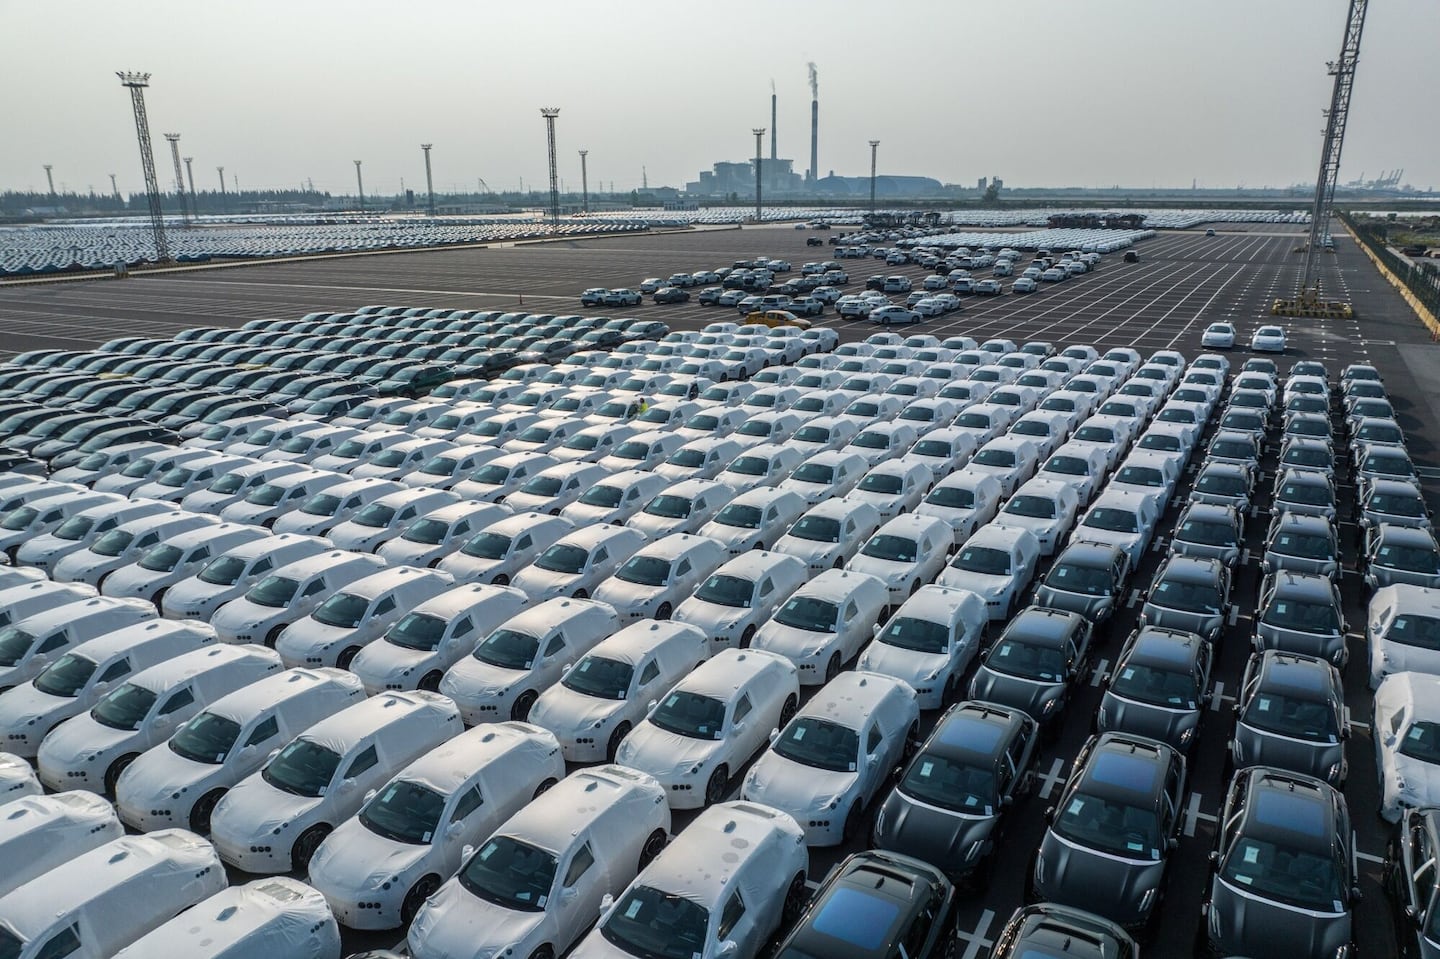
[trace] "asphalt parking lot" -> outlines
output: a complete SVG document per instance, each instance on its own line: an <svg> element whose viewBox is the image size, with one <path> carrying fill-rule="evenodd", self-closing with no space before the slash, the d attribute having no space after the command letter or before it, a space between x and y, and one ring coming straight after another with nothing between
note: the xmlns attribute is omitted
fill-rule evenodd
<svg viewBox="0 0 1440 959"><path fill-rule="evenodd" d="M733 310L691 304L582 311L577 294L588 286L637 286L643 277L721 266L760 254L801 262L832 257L831 247L805 247L807 232L765 227L496 248L381 255L45 285L0 287L0 352L100 342L119 335L167 335L198 325L238 326L247 319L353 308L364 303L637 315L684 329L735 316ZM1371 362L1380 369L1433 503L1440 492L1437 415L1440 406L1440 349L1348 237L1338 237L1338 253L1324 258L1325 286L1355 303L1353 320L1278 319L1267 316L1271 299L1294 291L1300 268L1298 229L1267 227L1203 235L1203 230L1165 233L1138 245L1141 263L1124 264L1117 253L1104 258L1097 272L1021 295L966 299L964 310L901 331L976 337L1134 347L1144 353L1175 348L1194 358L1206 323L1230 319L1245 340L1260 322L1277 322L1289 332L1290 349L1279 368L1301 358L1326 361L1333 379L1347 362ZM1246 658L1260 575L1258 554L1268 520L1266 495L1247 524L1250 549L1239 564L1227 627L1218 648L1213 704L1192 755L1182 838L1171 872L1157 938L1146 954L1168 957L1190 954L1208 875L1207 861L1224 788L1222 758L1233 724L1230 709ZM1090 729L1105 671L1136 622L1138 591L1147 585L1169 542L1161 535L1132 581L1129 602L1097 635L1096 667L1068 708L1064 732L1041 756L1036 794L1017 807L1007 832L1007 848L989 888L966 901L959 918L959 959L981 957L1022 896L1029 859L1044 830L1043 814ZM1346 568L1341 584L1352 633L1346 693L1353 719L1347 797L1357 832L1364 900L1357 909L1357 940L1368 955L1393 955L1396 950L1379 877L1388 828L1379 818L1366 672L1364 587L1354 568L1359 549L1355 525L1341 522ZM875 260L846 260L854 291L873 273L904 273L917 282L927 272L917 267L887 267ZM812 880L864 842L811 853ZM876 328L829 314L821 321L855 340ZM346 935L348 950L392 944L397 935ZM1159 528L1172 528L1193 471ZM1258 488L1268 490L1274 478L1275 454L1272 447ZM1354 488L1342 485L1341 515L1348 516ZM1231 352L1235 368L1250 354L1242 346ZM679 814L676 832L694 816ZM744 770L731 783L737 794Z"/></svg>

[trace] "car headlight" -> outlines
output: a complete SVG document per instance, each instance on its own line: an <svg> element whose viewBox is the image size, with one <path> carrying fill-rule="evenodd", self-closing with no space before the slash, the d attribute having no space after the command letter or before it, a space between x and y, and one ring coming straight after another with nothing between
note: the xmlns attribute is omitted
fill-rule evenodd
<svg viewBox="0 0 1440 959"><path fill-rule="evenodd" d="M1152 887L1143 894L1139 904L1139 910L1143 913L1148 911L1155 900L1156 892L1156 888Z"/></svg>
<svg viewBox="0 0 1440 959"><path fill-rule="evenodd" d="M1042 714L1049 715L1054 709L1058 703L1058 699L1051 699L1046 702L1042 708Z"/></svg>
<svg viewBox="0 0 1440 959"><path fill-rule="evenodd" d="M984 846L984 840L974 840L965 851L965 861L969 862L975 860L980 854Z"/></svg>
<svg viewBox="0 0 1440 959"><path fill-rule="evenodd" d="M1188 745L1193 738L1195 731L1195 727L1190 727L1184 730L1183 730L1179 738L1179 742L1182 748Z"/></svg>

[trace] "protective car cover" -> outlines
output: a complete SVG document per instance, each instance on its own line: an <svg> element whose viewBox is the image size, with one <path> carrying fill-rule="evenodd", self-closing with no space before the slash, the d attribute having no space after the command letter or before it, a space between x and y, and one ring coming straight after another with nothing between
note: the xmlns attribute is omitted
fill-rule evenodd
<svg viewBox="0 0 1440 959"><path fill-rule="evenodd" d="M9 753L0 752L0 809L11 802L27 796L38 795L43 791L34 770L23 758Z"/></svg>
<svg viewBox="0 0 1440 959"><path fill-rule="evenodd" d="M273 877L225 889L116 953L116 959L172 959L183 956L187 959L339 959L341 948L339 928L323 896L305 883L285 877Z"/></svg>
<svg viewBox="0 0 1440 959"><path fill-rule="evenodd" d="M74 857L122 836L124 831L113 807L101 797L82 791L71 791L48 796L31 796L11 802L0 809L0 882L0 897Z"/></svg>

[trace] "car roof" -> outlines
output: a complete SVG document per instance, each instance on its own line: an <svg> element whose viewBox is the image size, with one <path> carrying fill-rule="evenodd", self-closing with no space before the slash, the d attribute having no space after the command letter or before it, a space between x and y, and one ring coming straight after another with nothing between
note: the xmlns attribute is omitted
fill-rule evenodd
<svg viewBox="0 0 1440 959"><path fill-rule="evenodd" d="M1252 768L1244 773L1248 794L1239 831L1246 837L1269 841L1288 848L1301 846L1328 851L1347 842L1346 837L1338 836L1337 808L1331 787L1311 777L1262 766Z"/></svg>
<svg viewBox="0 0 1440 959"><path fill-rule="evenodd" d="M1318 599L1327 602L1332 602L1334 586L1329 578L1317 574L1296 572L1288 570L1282 570L1270 577L1275 589L1275 598L1299 598Z"/></svg>
<svg viewBox="0 0 1440 959"><path fill-rule="evenodd" d="M860 670L846 670L827 683L796 715L828 719L840 725L852 728L863 723L864 719L887 700L897 695L906 700L913 700L914 692L904 681L879 673Z"/></svg>
<svg viewBox="0 0 1440 959"><path fill-rule="evenodd" d="M167 637L189 637L200 643L215 639L214 629L206 624L189 621L176 621L161 619L153 619L123 626L74 647L70 652L83 655L98 664L112 656L123 653L143 643Z"/></svg>
<svg viewBox="0 0 1440 959"><path fill-rule="evenodd" d="M324 552L307 556L285 565L278 567L271 571L272 575L283 574L289 578L302 579L343 566L353 568L359 566L365 566L377 570L385 567L385 561L376 556L342 549L331 549Z"/></svg>
<svg viewBox="0 0 1440 959"><path fill-rule="evenodd" d="M766 550L750 550L725 562L715 573L743 577L754 579L764 575L788 569L804 571L805 565L803 561L790 555Z"/></svg>
<svg viewBox="0 0 1440 959"><path fill-rule="evenodd" d="M944 755L958 755L979 756L992 763L1006 750L1015 736L1025 725L1024 713L992 703L980 701L963 701L952 707L937 723L923 750Z"/></svg>
<svg viewBox="0 0 1440 959"><path fill-rule="evenodd" d="M1056 564L1062 561L1083 566L1108 566L1125 553L1118 545L1096 543L1083 540L1072 540L1056 559Z"/></svg>
<svg viewBox="0 0 1440 959"><path fill-rule="evenodd" d="M314 689L328 687L346 691L359 702L365 695L360 679L351 672L331 667L295 667L260 679L218 699L206 707L206 711L230 718L242 723L262 710L308 694Z"/></svg>
<svg viewBox="0 0 1440 959"><path fill-rule="evenodd" d="M474 727L448 740L421 756L396 774L395 779L426 785L443 795L449 795L470 780L478 770L513 753L525 751L541 755L557 753L560 747L552 732L538 726L517 721L502 721Z"/></svg>
<svg viewBox="0 0 1440 959"><path fill-rule="evenodd" d="M745 649L724 649L685 676L675 688L698 694L727 700L753 677L764 672L778 668L791 675L795 674L796 668L789 659L765 650L749 648Z"/></svg>
<svg viewBox="0 0 1440 959"><path fill-rule="evenodd" d="M1101 734L1093 740L1085 762L1077 771L1077 785L1086 793L1136 806L1159 805L1165 790L1165 775L1175 755L1171 747L1152 739L1114 731Z"/></svg>
<svg viewBox="0 0 1440 959"><path fill-rule="evenodd" d="M1317 657L1277 650L1267 650L1259 655L1258 675L1261 689L1282 689L1293 698L1314 699L1331 699L1335 688L1333 668L1328 662Z"/></svg>
<svg viewBox="0 0 1440 959"><path fill-rule="evenodd" d="M1164 667L1184 666L1191 667L1198 658L1204 642L1198 635L1190 632L1163 627L1148 625L1138 630L1130 642L1130 653L1125 662Z"/></svg>
<svg viewBox="0 0 1440 959"><path fill-rule="evenodd" d="M804 833L791 816L775 809L743 800L715 804L704 811L673 840L670 849L646 868L634 884L650 886L708 906L718 905L721 898L732 886L737 873L750 858L781 844L804 845Z"/></svg>
<svg viewBox="0 0 1440 959"><path fill-rule="evenodd" d="M1225 567L1218 558L1172 554L1165 561L1162 571L1156 575L1156 584L1167 578L1187 582L1208 584L1217 581Z"/></svg>

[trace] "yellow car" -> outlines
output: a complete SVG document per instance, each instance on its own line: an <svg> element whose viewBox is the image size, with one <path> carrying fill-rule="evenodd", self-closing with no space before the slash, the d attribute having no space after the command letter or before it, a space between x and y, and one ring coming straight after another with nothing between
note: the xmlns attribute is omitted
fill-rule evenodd
<svg viewBox="0 0 1440 959"><path fill-rule="evenodd" d="M784 326L794 326L804 330L810 328L811 322L807 319L799 317L788 311L780 310L750 312L746 318L746 323L759 324L772 328Z"/></svg>

